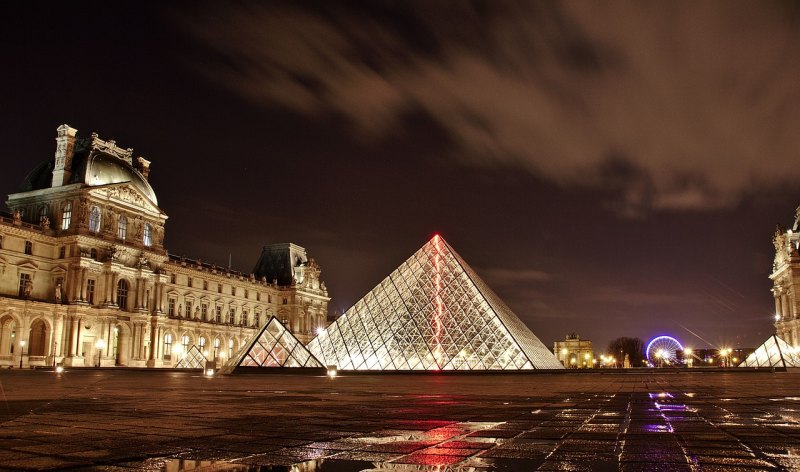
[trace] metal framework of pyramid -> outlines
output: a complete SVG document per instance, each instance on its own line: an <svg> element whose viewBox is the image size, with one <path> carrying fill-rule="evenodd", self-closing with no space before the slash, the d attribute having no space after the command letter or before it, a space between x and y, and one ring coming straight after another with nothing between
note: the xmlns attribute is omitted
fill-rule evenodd
<svg viewBox="0 0 800 472"><path fill-rule="evenodd" d="M772 335L740 364L739 367L752 367L767 368L778 367L782 368L791 367L800 367L800 351L791 346L781 338L776 335Z"/></svg>
<svg viewBox="0 0 800 472"><path fill-rule="evenodd" d="M185 352L182 357L176 365L175 368L198 369L203 369L207 360L198 347L194 345Z"/></svg>
<svg viewBox="0 0 800 472"><path fill-rule="evenodd" d="M272 316L253 339L229 365L230 368L243 367L269 368L282 367L304 367L319 368L323 367L306 348L278 319Z"/></svg>
<svg viewBox="0 0 800 472"><path fill-rule="evenodd" d="M433 238L308 344L309 351L325 365L336 365L339 370L492 370L563 369L562 365L548 349L486 285L447 243L438 235Z"/></svg>

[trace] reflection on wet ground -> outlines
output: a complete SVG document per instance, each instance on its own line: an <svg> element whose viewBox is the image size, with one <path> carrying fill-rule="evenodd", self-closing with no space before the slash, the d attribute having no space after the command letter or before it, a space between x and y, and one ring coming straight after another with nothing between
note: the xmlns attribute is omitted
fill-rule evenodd
<svg viewBox="0 0 800 472"><path fill-rule="evenodd" d="M800 376L782 373L564 375L437 377L384 376L330 379L313 377L269 376L206 379L150 373L104 373L92 375L80 372L54 383L52 374L0 375L9 402L0 433L0 465L10 469L46 469L206 471L217 470L286 472L411 471L460 472L550 470L669 470L800 470Z"/></svg>

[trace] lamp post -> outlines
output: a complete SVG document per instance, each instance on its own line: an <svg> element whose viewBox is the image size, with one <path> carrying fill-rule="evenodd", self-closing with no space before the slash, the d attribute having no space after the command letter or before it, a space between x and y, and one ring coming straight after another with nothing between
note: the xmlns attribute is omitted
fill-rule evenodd
<svg viewBox="0 0 800 472"><path fill-rule="evenodd" d="M20 343L21 348L20 357L20 369L22 369L23 365L24 350L26 343L26 341L25 340L21 340Z"/></svg>
<svg viewBox="0 0 800 472"><path fill-rule="evenodd" d="M98 361L96 367L100 368L101 363L101 359L102 351L106 346L106 342L102 339L98 339L95 345L95 346L98 350Z"/></svg>

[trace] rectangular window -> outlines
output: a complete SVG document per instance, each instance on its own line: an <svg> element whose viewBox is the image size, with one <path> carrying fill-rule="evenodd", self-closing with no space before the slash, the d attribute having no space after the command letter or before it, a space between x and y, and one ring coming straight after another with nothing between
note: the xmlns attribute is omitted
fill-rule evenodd
<svg viewBox="0 0 800 472"><path fill-rule="evenodd" d="M170 283L172 284L176 284L176 274L172 273L170 276Z"/></svg>
<svg viewBox="0 0 800 472"><path fill-rule="evenodd" d="M127 236L127 218L124 216L120 216L118 220L117 237L122 240L125 240Z"/></svg>
<svg viewBox="0 0 800 472"><path fill-rule="evenodd" d="M22 297L26 295L26 286L32 283L31 275L26 273L20 273L19 278L18 297Z"/></svg>
<svg viewBox="0 0 800 472"><path fill-rule="evenodd" d="M229 311L229 317L228 315L229 321L228 319L229 324L234 324L235 322L235 308L230 308Z"/></svg>
<svg viewBox="0 0 800 472"><path fill-rule="evenodd" d="M248 298L249 294L249 292L246 288L244 291L244 298Z"/></svg>
<svg viewBox="0 0 800 472"><path fill-rule="evenodd" d="M32 255L32 242L30 241L25 241L25 245L24 252L26 255Z"/></svg>
<svg viewBox="0 0 800 472"><path fill-rule="evenodd" d="M254 325L257 327L261 326L260 325L260 319L261 317L260 312L256 312L254 316Z"/></svg>
<svg viewBox="0 0 800 472"><path fill-rule="evenodd" d="M208 282L204 280L203 283L203 290L208 290Z"/></svg>
<svg viewBox="0 0 800 472"><path fill-rule="evenodd" d="M261 294L262 293L258 292L256 294L256 300L259 301L261 300Z"/></svg>
<svg viewBox="0 0 800 472"><path fill-rule="evenodd" d="M201 307L201 320L203 321L207 321L208 304L202 304Z"/></svg>
<svg viewBox="0 0 800 472"><path fill-rule="evenodd" d="M62 216L61 229L64 230L69 229L71 221L72 209L72 204L73 203L69 202L64 205L62 212Z"/></svg>
<svg viewBox="0 0 800 472"><path fill-rule="evenodd" d="M186 300L185 311L185 317L187 318L191 318L192 316L192 301L190 300Z"/></svg>
<svg viewBox="0 0 800 472"><path fill-rule="evenodd" d="M222 284L218 284L218 293L222 294L221 293L223 292L223 288Z"/></svg>
<svg viewBox="0 0 800 472"><path fill-rule="evenodd" d="M176 300L173 298L168 298L168 316L174 316L175 314L175 306Z"/></svg>
<svg viewBox="0 0 800 472"><path fill-rule="evenodd" d="M88 279L87 282L87 288L86 292L87 296L86 301L90 304L94 304L95 284L96 283L94 279Z"/></svg>
<svg viewBox="0 0 800 472"><path fill-rule="evenodd" d="M59 259L64 259L66 255L66 248L65 246L61 246L59 252Z"/></svg>
<svg viewBox="0 0 800 472"><path fill-rule="evenodd" d="M187 277L187 285L188 287L192 287L192 277Z"/></svg>
<svg viewBox="0 0 800 472"><path fill-rule="evenodd" d="M221 323L222 321L222 308L220 305L216 305L218 306L215 306L215 320L217 323Z"/></svg>
<svg viewBox="0 0 800 472"><path fill-rule="evenodd" d="M272 296L268 294L268 303L272 303L271 297Z"/></svg>
<svg viewBox="0 0 800 472"><path fill-rule="evenodd" d="M166 360L171 360L172 346L172 335L167 333L164 337L163 359Z"/></svg>

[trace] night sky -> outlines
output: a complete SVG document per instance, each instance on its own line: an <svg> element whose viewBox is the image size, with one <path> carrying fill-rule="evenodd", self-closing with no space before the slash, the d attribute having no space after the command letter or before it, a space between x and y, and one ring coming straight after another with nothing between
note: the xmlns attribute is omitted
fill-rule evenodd
<svg viewBox="0 0 800 472"><path fill-rule="evenodd" d="M65 122L85 133L94 131L152 161L150 179L168 219L165 244L171 253L226 265L231 253L234 269L251 272L264 244L290 241L303 246L320 264L332 299L330 311L344 311L436 233L440 233L548 346L572 331L595 342L600 352L613 337L671 334L692 347L757 346L772 332L773 300L769 291L775 224L790 225L800 197L800 10L791 2L368 2L206 3L28 2L2 5L0 97L1 192L12 193L35 165L54 156L56 127Z"/></svg>

